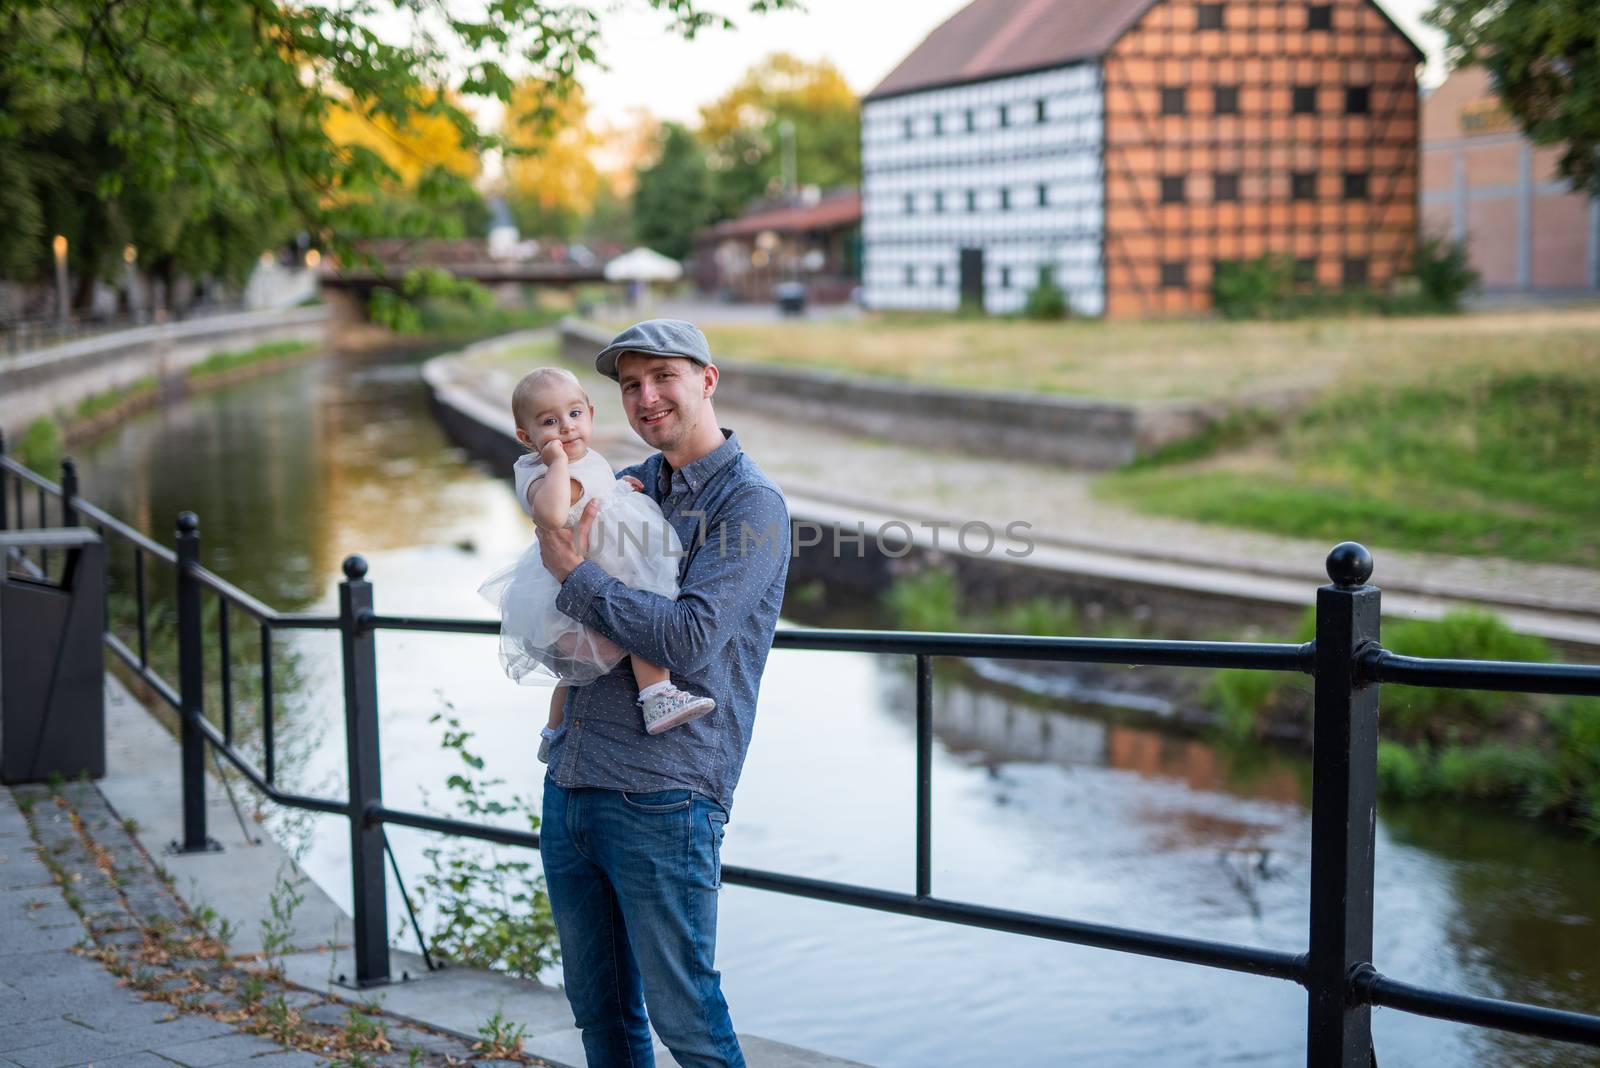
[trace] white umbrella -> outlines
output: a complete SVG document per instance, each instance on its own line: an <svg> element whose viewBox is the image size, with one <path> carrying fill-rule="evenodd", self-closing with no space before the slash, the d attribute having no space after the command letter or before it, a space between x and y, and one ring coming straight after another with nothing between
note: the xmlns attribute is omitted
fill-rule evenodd
<svg viewBox="0 0 1600 1068"><path fill-rule="evenodd" d="M611 260L604 268L604 276L608 281L625 282L657 282L676 281L682 276L683 268L677 261L645 247L638 247Z"/></svg>

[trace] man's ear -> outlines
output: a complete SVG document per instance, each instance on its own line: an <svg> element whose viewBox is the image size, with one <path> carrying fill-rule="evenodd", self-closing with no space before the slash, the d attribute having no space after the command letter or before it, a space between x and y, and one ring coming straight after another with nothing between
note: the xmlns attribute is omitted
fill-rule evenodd
<svg viewBox="0 0 1600 1068"><path fill-rule="evenodd" d="M703 393L705 398L710 399L714 394L720 377L717 367L713 364L708 364L703 367Z"/></svg>

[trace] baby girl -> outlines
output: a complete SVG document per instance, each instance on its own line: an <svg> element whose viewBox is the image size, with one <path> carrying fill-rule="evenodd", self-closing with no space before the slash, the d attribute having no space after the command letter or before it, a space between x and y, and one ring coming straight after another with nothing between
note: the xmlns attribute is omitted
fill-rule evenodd
<svg viewBox="0 0 1600 1068"><path fill-rule="evenodd" d="M678 561L683 555L680 540L655 503L634 480L617 480L608 462L589 446L594 409L574 374L560 368L539 368L525 375L513 390L512 409L518 439L529 451L513 466L518 497L541 533L575 527L591 499L601 506L591 531L588 557L628 586L676 598ZM541 731L540 760L547 760L550 742L561 725L568 686L586 684L613 670L628 654L605 637L561 613L555 605L562 584L543 567L536 542L516 563L491 576L479 591L501 609L500 659L508 675L519 682L538 683L552 677L561 680L551 699L548 725ZM646 731L655 735L711 712L716 702L674 687L667 668L630 657Z"/></svg>

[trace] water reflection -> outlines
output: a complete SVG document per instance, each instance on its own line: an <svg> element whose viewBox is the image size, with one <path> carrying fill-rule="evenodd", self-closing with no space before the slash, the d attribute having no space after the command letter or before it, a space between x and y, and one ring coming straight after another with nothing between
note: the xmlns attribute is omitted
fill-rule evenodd
<svg viewBox="0 0 1600 1068"><path fill-rule="evenodd" d="M935 684L934 892L943 897L1289 950L1305 947L1309 860L1306 762L1263 747L1221 748L1163 721L1164 708L1123 693L1113 706L1022 695L974 672L941 663ZM483 616L476 583L525 545L530 532L500 475L470 466L435 428L411 358L362 357L321 360L137 418L79 454L88 496L167 540L173 515L185 507L201 514L208 564L282 609L331 608L342 556L367 555L380 610ZM719 964L741 1029L885 1066L1303 1063L1304 994L1294 985L729 888L724 896ZM1546 826L1461 808L1385 808L1378 835L1377 964L1404 980L1594 1011L1600 999L1600 853ZM903 890L913 883L914 684L906 658L794 651L774 654L727 844L727 862ZM386 800L397 807L422 808L450 769L430 715L451 706L475 733L487 775L507 779L509 791L538 792L533 737L545 694L500 677L491 639L386 632L378 639ZM330 635L290 635L300 684L285 729L301 754L287 785L337 796L344 777L336 644ZM1600 1064L1600 1056L1382 1011L1374 1018L1383 1064ZM339 900L349 901L345 825L318 816L300 826L307 870ZM429 838L397 828L390 837L413 886Z"/></svg>

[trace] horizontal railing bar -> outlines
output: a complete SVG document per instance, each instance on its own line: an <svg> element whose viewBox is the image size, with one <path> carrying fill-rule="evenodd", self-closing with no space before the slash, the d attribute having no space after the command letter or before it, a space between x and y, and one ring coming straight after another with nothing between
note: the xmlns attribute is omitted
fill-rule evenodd
<svg viewBox="0 0 1600 1068"><path fill-rule="evenodd" d="M360 621L371 628L416 631L427 631L448 633L498 634L500 625L498 621L439 617L421 617L378 615L364 615Z"/></svg>
<svg viewBox="0 0 1600 1068"><path fill-rule="evenodd" d="M338 629L340 624L337 616L306 613L278 613L269 621L264 621L274 630L311 630Z"/></svg>
<svg viewBox="0 0 1600 1068"><path fill-rule="evenodd" d="M1437 659L1404 656L1385 650L1378 650L1363 657L1363 667L1380 682L1423 687L1600 696L1600 666L1588 665Z"/></svg>
<svg viewBox="0 0 1600 1068"><path fill-rule="evenodd" d="M1363 1001L1418 1015L1592 1046L1600 1046L1600 1016L1596 1016L1478 996L1432 990L1415 986L1384 976L1368 965L1358 970L1351 980L1352 991Z"/></svg>
<svg viewBox="0 0 1600 1068"><path fill-rule="evenodd" d="M253 785L272 801L289 806L336 815L347 816L351 813L349 803L284 792L269 784L262 775L233 747L227 743L218 729L204 718L199 718L198 724L203 737Z"/></svg>
<svg viewBox="0 0 1600 1068"><path fill-rule="evenodd" d="M427 814L394 809L377 805L368 808L365 815L368 820L465 837L507 845L538 849L541 837L535 833L463 821Z"/></svg>
<svg viewBox="0 0 1600 1068"><path fill-rule="evenodd" d="M8 470L17 476L23 481L36 486L57 497L61 496L61 490L58 484L50 481L26 466L4 454L0 454L0 469Z"/></svg>
<svg viewBox="0 0 1600 1068"><path fill-rule="evenodd" d="M175 551L160 544L141 532L117 519L108 513L81 498L75 498L74 505L82 516L86 516L105 526L107 529L169 564L176 565L177 559Z"/></svg>
<svg viewBox="0 0 1600 1068"><path fill-rule="evenodd" d="M252 617L262 622L274 622L279 616L278 612L263 602L223 579L203 566L196 566L193 570L194 577L202 584L228 600Z"/></svg>
<svg viewBox="0 0 1600 1068"><path fill-rule="evenodd" d="M153 671L141 665L137 653L129 649L115 634L108 631L103 634L103 642L138 677L149 686L175 711L181 707L180 695Z"/></svg>
<svg viewBox="0 0 1600 1068"><path fill-rule="evenodd" d="M724 882L883 911L1200 965L1305 983L1306 967L1304 955L1109 926L850 885L725 865L721 870Z"/></svg>

